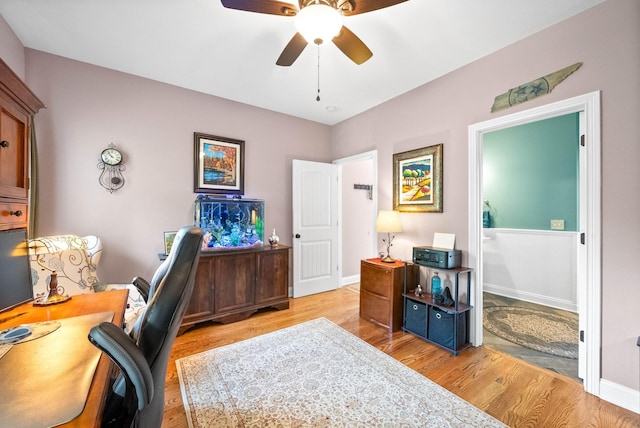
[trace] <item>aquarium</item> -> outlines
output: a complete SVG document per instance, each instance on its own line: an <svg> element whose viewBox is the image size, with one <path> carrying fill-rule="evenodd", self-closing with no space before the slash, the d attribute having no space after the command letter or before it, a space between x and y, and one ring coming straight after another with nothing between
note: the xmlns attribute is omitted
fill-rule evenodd
<svg viewBox="0 0 640 428"><path fill-rule="evenodd" d="M195 202L194 224L204 230L204 238L202 247L204 251L241 249L264 246L264 201L255 199L244 199L220 197L208 197L201 194Z"/></svg>

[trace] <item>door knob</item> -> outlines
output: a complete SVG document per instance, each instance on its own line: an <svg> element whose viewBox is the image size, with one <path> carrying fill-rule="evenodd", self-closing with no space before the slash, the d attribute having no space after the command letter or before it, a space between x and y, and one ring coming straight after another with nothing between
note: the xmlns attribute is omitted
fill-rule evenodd
<svg viewBox="0 0 640 428"><path fill-rule="evenodd" d="M299 238L298 239L302 236L299 234L295 234L295 238Z"/></svg>

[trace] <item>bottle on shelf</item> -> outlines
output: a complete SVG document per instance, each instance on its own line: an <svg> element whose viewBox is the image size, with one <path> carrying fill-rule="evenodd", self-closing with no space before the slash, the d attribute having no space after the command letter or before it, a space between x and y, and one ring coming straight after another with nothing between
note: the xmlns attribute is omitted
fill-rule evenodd
<svg viewBox="0 0 640 428"><path fill-rule="evenodd" d="M434 272L434 273L431 280L431 293L433 297L440 295L442 292L441 282L441 278L439 277L438 272Z"/></svg>

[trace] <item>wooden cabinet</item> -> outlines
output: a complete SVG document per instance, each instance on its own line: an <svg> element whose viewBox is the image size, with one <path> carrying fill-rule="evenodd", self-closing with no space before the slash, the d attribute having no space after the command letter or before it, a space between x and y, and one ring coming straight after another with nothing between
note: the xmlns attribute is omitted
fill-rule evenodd
<svg viewBox="0 0 640 428"><path fill-rule="evenodd" d="M227 323L243 320L263 308L285 309L289 308L289 246L266 247L242 250L203 252L200 257L193 294L181 327L183 331L199 322L212 321Z"/></svg>
<svg viewBox="0 0 640 428"><path fill-rule="evenodd" d="M36 113L44 105L26 86L4 62L0 59L0 230L26 228L28 223L28 199L29 183L28 176L30 116Z"/></svg>
<svg viewBox="0 0 640 428"><path fill-rule="evenodd" d="M402 327L403 311L403 300L402 296L404 284L405 268L405 263L401 261L390 263L381 262L379 258L361 260L360 301L360 317L378 324L386 328L391 332L398 330ZM417 280L417 267L409 262L406 271L408 284L415 284Z"/></svg>

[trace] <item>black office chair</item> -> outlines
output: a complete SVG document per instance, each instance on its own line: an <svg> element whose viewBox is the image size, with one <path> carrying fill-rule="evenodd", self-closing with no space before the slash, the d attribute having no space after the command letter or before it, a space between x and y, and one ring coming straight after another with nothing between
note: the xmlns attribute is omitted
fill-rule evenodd
<svg viewBox="0 0 640 428"><path fill-rule="evenodd" d="M152 282L155 289L150 294L148 304L131 333L127 335L122 329L111 323L102 323L92 328L89 334L89 340L112 359L120 369L120 373L112 386L103 417L102 426L123 427L156 428L161 426L164 409L164 397L165 379L170 352L192 294L203 236L202 229L195 227L183 227L177 234L170 254L167 259L159 268Z"/></svg>

